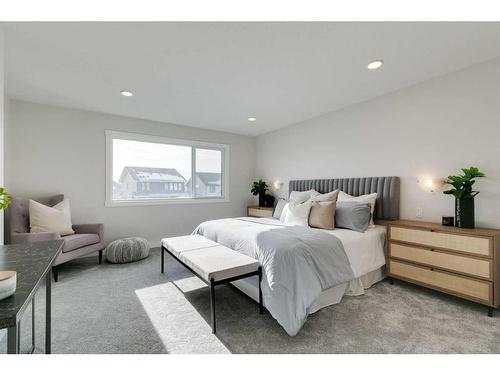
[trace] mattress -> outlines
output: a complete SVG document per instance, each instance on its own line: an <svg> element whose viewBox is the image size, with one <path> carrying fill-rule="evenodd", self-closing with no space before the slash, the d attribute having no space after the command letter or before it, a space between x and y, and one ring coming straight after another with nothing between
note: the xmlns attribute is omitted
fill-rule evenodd
<svg viewBox="0 0 500 375"><path fill-rule="evenodd" d="M344 295L357 296L364 294L364 291L385 277L385 256L386 226L376 225L369 228L365 233L361 233L350 230L338 228L334 230L320 230L338 238L342 241L346 253L348 257L355 277L352 281L324 290L314 303L309 307L309 315L324 307L334 304L339 303ZM258 300L258 280L255 276L233 282L232 284L257 302ZM271 223L277 219L260 219L264 221L268 220Z"/></svg>

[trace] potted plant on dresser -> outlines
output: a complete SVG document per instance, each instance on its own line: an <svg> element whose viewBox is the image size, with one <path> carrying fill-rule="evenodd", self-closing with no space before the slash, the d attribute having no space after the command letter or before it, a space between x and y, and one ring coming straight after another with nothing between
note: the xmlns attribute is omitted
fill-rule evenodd
<svg viewBox="0 0 500 375"><path fill-rule="evenodd" d="M452 194L455 198L455 226L463 228L475 228L474 198L479 192L472 189L475 182L475 178L484 177L486 175L476 167L471 167L469 168L462 168L464 175L449 176L445 183L454 186L451 189L444 191L444 194Z"/></svg>

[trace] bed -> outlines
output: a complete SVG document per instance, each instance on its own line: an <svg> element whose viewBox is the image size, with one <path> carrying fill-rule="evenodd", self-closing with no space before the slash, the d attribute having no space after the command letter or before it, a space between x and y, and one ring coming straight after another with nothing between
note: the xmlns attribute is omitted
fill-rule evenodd
<svg viewBox="0 0 500 375"><path fill-rule="evenodd" d="M361 295L365 290L384 278L386 232L384 225L374 225L364 233L343 229L325 230L285 225L275 218L240 218L213 220L202 223L194 232L259 260L264 270L263 286L264 304L271 314L290 336L296 335L309 315L324 307L340 302L344 295ZM321 193L326 193L338 189L355 196L378 192L374 215L375 220L395 220L399 218L399 177L390 177L375 177L317 180L295 180L289 182L289 191L304 191L313 189ZM254 299L258 299L257 279L249 278L233 283L236 287Z"/></svg>

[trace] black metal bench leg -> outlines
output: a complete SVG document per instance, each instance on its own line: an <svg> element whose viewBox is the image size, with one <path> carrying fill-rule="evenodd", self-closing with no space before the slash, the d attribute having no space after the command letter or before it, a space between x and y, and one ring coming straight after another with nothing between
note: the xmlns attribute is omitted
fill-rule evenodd
<svg viewBox="0 0 500 375"><path fill-rule="evenodd" d="M45 322L46 320L45 335L45 354L51 354L51 333L52 331L51 326L52 302L51 304L52 296L52 269L50 269L46 276L46 311L45 313L46 317Z"/></svg>
<svg viewBox="0 0 500 375"><path fill-rule="evenodd" d="M493 307L489 307L488 310L488 317L493 317Z"/></svg>
<svg viewBox="0 0 500 375"><path fill-rule="evenodd" d="M210 281L210 301L211 313L211 317L212 333L215 334L216 332L216 325L215 306L215 286L213 277Z"/></svg>
<svg viewBox="0 0 500 375"><path fill-rule="evenodd" d="M30 355L31 354L35 351L36 344L35 329L35 296L33 296L32 303L32 347L30 351Z"/></svg>
<svg viewBox="0 0 500 375"><path fill-rule="evenodd" d="M54 278L54 282L58 282L58 271L57 266L53 266L52 269L53 276Z"/></svg>
<svg viewBox="0 0 500 375"><path fill-rule="evenodd" d="M102 264L103 250L100 250L98 254L99 264Z"/></svg>
<svg viewBox="0 0 500 375"><path fill-rule="evenodd" d="M165 250L162 244L161 249L161 273L164 273L164 252Z"/></svg>
<svg viewBox="0 0 500 375"><path fill-rule="evenodd" d="M258 271L259 285L259 314L263 314L263 304L262 289L261 285L262 281L262 267L259 267Z"/></svg>

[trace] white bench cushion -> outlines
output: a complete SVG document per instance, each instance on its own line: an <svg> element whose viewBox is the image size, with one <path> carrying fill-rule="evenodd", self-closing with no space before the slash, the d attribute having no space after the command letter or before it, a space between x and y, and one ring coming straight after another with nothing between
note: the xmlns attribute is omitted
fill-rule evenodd
<svg viewBox="0 0 500 375"><path fill-rule="evenodd" d="M230 278L257 271L259 266L258 261L252 258L226 247L199 235L183 236L162 239L162 244L175 256L194 271L208 283L212 277L216 281Z"/></svg>

